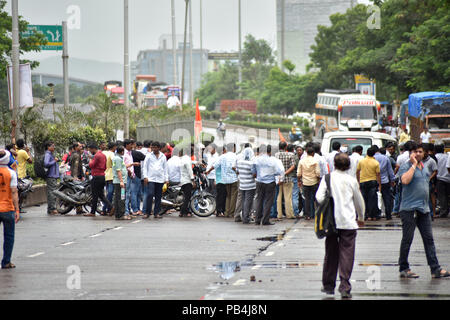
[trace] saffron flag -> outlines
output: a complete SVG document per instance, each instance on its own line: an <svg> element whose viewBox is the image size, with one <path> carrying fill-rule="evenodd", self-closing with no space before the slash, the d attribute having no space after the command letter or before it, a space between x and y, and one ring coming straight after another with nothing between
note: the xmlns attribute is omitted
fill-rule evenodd
<svg viewBox="0 0 450 320"><path fill-rule="evenodd" d="M202 121L200 112L199 107L199 101L197 98L196 103L196 111L195 122L194 127L195 139L198 143L200 136L200 134L202 130Z"/></svg>

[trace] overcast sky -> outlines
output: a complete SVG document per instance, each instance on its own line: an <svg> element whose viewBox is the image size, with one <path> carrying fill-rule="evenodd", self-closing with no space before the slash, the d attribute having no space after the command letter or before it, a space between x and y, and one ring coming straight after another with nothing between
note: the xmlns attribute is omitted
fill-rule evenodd
<svg viewBox="0 0 450 320"><path fill-rule="evenodd" d="M71 5L80 8L80 28L69 30L69 56L78 58L123 63L123 0L19 0L19 15L23 16L30 24L60 24L72 15L66 12ZM130 61L136 60L139 50L158 48L158 39L163 34L171 33L171 13L170 0L129 0ZM229 50L238 50L238 0L203 0L203 47L213 51ZM252 34L257 38L265 38L274 48L276 43L276 0L242 0L242 33L244 38L246 34ZM192 0L193 30L194 47L200 47L200 0ZM182 35L184 27L184 0L175 0L176 14L176 32ZM25 57L38 60L50 56L61 55L61 52L44 51ZM11 5L9 0L5 10L11 13ZM361 0L358 2L367 3L369 0Z"/></svg>

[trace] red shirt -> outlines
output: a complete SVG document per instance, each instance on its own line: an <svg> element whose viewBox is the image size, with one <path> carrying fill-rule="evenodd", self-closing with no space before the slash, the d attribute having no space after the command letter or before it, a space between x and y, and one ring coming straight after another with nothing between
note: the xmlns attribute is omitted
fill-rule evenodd
<svg viewBox="0 0 450 320"><path fill-rule="evenodd" d="M92 176L105 176L106 165L107 159L105 155L101 152L99 150L95 155L93 159L89 162L89 167L91 168L91 172Z"/></svg>

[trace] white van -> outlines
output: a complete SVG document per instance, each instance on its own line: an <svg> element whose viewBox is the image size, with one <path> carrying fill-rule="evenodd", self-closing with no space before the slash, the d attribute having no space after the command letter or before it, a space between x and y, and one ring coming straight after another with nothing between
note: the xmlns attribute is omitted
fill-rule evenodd
<svg viewBox="0 0 450 320"><path fill-rule="evenodd" d="M397 141L389 135L384 133L365 131L347 131L343 132L338 131L334 132L329 132L324 135L321 146L321 151L324 156L332 152L332 144L335 142L339 142L343 146L347 146L349 152L351 152L354 147L360 145L363 147L363 155L365 156L368 150L372 145L376 145L380 148L385 147L388 142L394 142L397 146Z"/></svg>

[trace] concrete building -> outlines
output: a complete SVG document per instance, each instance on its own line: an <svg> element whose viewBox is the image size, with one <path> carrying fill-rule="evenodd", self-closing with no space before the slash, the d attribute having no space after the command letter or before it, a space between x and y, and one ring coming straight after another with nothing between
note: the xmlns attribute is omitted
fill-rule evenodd
<svg viewBox="0 0 450 320"><path fill-rule="evenodd" d="M168 34L161 36L159 40L159 48L157 49L140 51L136 60L130 64L134 67L133 75L140 74L148 74L155 75L158 82L164 82L170 85L174 85L173 69L172 36ZM199 50L193 48L192 52L193 86L194 94L201 84L201 78L203 74L208 72L208 49ZM183 47L184 35L177 35L176 39L177 43L177 81L176 85L181 85L182 79ZM185 94L189 94L190 61L189 42L187 42L185 66ZM189 40L189 34L186 39Z"/></svg>
<svg viewBox="0 0 450 320"><path fill-rule="evenodd" d="M318 32L317 25L331 26L329 16L335 13L343 13L357 3L353 0L339 0L335 1L329 0L277 0L277 35L278 61L281 61L281 50L282 2L286 3L284 12L285 20L285 35L284 40L285 46L285 60L291 60L296 66L295 72L301 74L306 73L306 67L310 61L309 53L311 52L311 45L315 44L315 38Z"/></svg>
<svg viewBox="0 0 450 320"><path fill-rule="evenodd" d="M48 85L46 84L53 83L54 85L63 84L63 77L60 75L51 74L39 73L32 72L32 83L41 85L42 86L46 86ZM96 85L101 84L103 83L70 77L69 78L69 84L74 84L78 86L78 87L82 87L86 85Z"/></svg>

